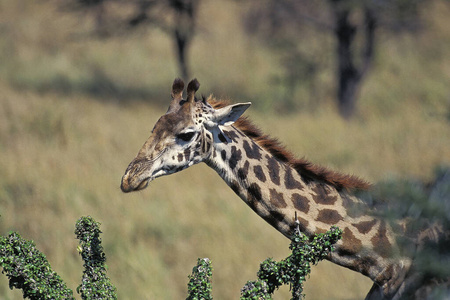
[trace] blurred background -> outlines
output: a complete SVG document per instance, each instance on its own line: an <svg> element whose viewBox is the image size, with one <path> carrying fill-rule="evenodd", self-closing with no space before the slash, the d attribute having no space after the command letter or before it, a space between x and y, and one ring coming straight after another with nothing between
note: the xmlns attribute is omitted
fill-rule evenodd
<svg viewBox="0 0 450 300"><path fill-rule="evenodd" d="M289 241L251 211L211 169L202 164L174 175L155 180L144 192L121 194L120 180L126 168L147 138L155 122L168 108L172 80L177 77L188 79L195 77L201 82L199 93L253 104L246 114L267 133L276 137L298 156L342 172L355 174L375 183L395 178L430 181L437 166L450 165L450 2L443 0L346 1L342 0L300 1L138 0L134 1L108 0L0 0L0 234L15 230L25 238L34 240L38 248L43 251L56 272L75 290L81 279L82 263L76 249L75 222L81 216L90 215L101 222L109 275L117 287L119 299L182 299L186 296L188 277L198 257L209 257L213 264L213 292L216 299L238 299L245 281L255 279L260 262L269 256L279 261L289 254ZM364 276L322 261L313 271L305 286L306 299L363 299L372 283ZM21 291L9 291L6 276L0 276L0 299L21 299ZM275 294L275 299L289 299L288 287Z"/></svg>

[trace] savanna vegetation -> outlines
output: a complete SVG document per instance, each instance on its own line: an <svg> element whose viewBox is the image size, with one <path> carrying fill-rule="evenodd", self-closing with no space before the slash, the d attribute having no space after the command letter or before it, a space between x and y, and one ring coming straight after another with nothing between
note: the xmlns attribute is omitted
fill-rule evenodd
<svg viewBox="0 0 450 300"><path fill-rule="evenodd" d="M180 76L171 37L159 28L143 27L101 38L92 34L96 19L82 10L75 11L61 5L61 1L0 0L0 234L5 235L10 230L18 231L25 239L32 239L67 285L74 290L83 274L72 226L80 216L91 215L102 224L103 247L107 257L108 275L116 286L118 299L185 299L187 278L199 257L209 257L214 265L213 294L217 299L237 299L244 282L254 278L260 262L269 257L279 260L289 254L288 241L250 210L213 171L201 164L177 174L158 179L142 192L122 195L119 185L125 168L148 136L154 123L167 110L173 78ZM431 0L420 13L424 23L420 30L400 35L387 30L380 30L373 65L359 93L356 111L352 119L344 120L338 115L335 103L334 64L332 58L333 40L327 35L306 34L297 42L320 58L321 64L313 79L305 77L293 92L278 80L284 78L283 55L243 30L242 20L246 7L239 2L203 0L198 10L196 34L190 47L190 73L201 81L200 93L241 102L252 101L253 105L246 114L266 132L279 138L290 150L315 162L345 172L356 174L374 183L395 178L412 178L425 182L431 180L437 166L450 164L450 30L448 2ZM362 299L371 286L371 281L359 274L323 262L314 268L305 286L306 299ZM0 299L22 299L21 291L9 291L7 277L0 276ZM290 297L286 288L275 296L281 299ZM112 5L109 10L120 10L119 5Z"/></svg>

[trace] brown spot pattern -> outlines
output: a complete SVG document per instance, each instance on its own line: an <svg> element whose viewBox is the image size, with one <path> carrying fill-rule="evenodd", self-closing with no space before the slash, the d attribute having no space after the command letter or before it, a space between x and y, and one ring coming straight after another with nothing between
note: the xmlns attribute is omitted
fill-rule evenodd
<svg viewBox="0 0 450 300"><path fill-rule="evenodd" d="M306 213L308 213L310 205L309 204L307 200L308 199L306 199L297 193L294 193L291 199L295 208L300 211Z"/></svg>
<svg viewBox="0 0 450 300"><path fill-rule="evenodd" d="M239 195L240 192L240 188L239 183L235 180L233 181L229 184L229 185L232 190L237 194Z"/></svg>
<svg viewBox="0 0 450 300"><path fill-rule="evenodd" d="M387 237L387 233L386 222L382 221L379 226L377 234L371 239L372 245L373 243L374 251L376 252L382 257L384 258L389 257L392 251L392 247Z"/></svg>
<svg viewBox="0 0 450 300"><path fill-rule="evenodd" d="M239 161L242 159L242 151L236 148L236 146L232 146L231 151L231 155L229 161L229 165L231 169L234 169Z"/></svg>
<svg viewBox="0 0 450 300"><path fill-rule="evenodd" d="M219 140L222 142L222 143L227 144L227 141L224 135L220 132L218 135Z"/></svg>
<svg viewBox="0 0 450 300"><path fill-rule="evenodd" d="M349 228L348 227L343 230L342 239L343 243L340 247L339 250L339 254L342 255L352 255L361 251L362 246L362 242L358 239L355 236Z"/></svg>
<svg viewBox="0 0 450 300"><path fill-rule="evenodd" d="M279 193L274 189L270 189L270 199L273 204L277 207L281 208L285 208L287 205L284 199L283 194L284 193Z"/></svg>
<svg viewBox="0 0 450 300"><path fill-rule="evenodd" d="M293 177L292 173L292 169L288 168L287 167L284 180L285 186L288 189L299 189L299 190L303 189L302 183L298 181Z"/></svg>
<svg viewBox="0 0 450 300"><path fill-rule="evenodd" d="M241 168L239 168L238 173L238 177L242 180L246 180L248 174L249 166L249 162L247 161L243 164L245 165Z"/></svg>
<svg viewBox="0 0 450 300"><path fill-rule="evenodd" d="M363 221L352 225L356 228L357 228L360 233L365 234L369 232L375 225L378 222L376 221L378 220L374 219L369 221Z"/></svg>
<svg viewBox="0 0 450 300"><path fill-rule="evenodd" d="M272 182L277 185L280 185L280 179L279 175L280 169L279 163L273 158L268 155L266 157L268 160L268 166L267 166L269 170L269 176Z"/></svg>
<svg viewBox="0 0 450 300"><path fill-rule="evenodd" d="M312 194L312 197L315 202L319 204L328 205L334 205L337 200L338 199L336 195L329 195L326 190L326 187L322 184L316 184L312 189L312 191L316 194Z"/></svg>
<svg viewBox="0 0 450 300"><path fill-rule="evenodd" d="M255 167L254 165L253 171L254 169L254 173L257 179L264 183L265 181L266 183L266 177L263 170L261 166L257 165Z"/></svg>
<svg viewBox="0 0 450 300"><path fill-rule="evenodd" d="M255 159L260 160L262 156L261 155L260 150L257 144L253 143L251 146L247 140L244 140L243 145L243 147L246 153L247 157L251 159Z"/></svg>
<svg viewBox="0 0 450 300"><path fill-rule="evenodd" d="M334 186L339 189L368 189L370 184L354 176L343 174L329 170L323 167L317 166L304 159L296 159L292 153L288 151L276 140L264 134L246 118L241 117L233 125L254 141L260 146L280 161L285 162L294 167L296 171L304 175L305 179L318 180L323 181ZM206 100L215 108L220 108L228 105L227 101L218 100L211 97ZM238 135L232 131L229 131L230 135ZM237 129L236 131L240 133Z"/></svg>
<svg viewBox="0 0 450 300"><path fill-rule="evenodd" d="M261 190L258 184L254 183L253 183L249 186L248 191L247 198L249 205L251 205L253 208L256 207L257 202L260 202L262 199Z"/></svg>
<svg viewBox="0 0 450 300"><path fill-rule="evenodd" d="M227 135L233 142L237 142L239 137L234 131L227 131L223 130L223 133Z"/></svg>
<svg viewBox="0 0 450 300"><path fill-rule="evenodd" d="M320 209L318 216L316 220L323 223L328 224L335 224L342 220L343 218L337 211L329 209L322 209L321 211Z"/></svg>
<svg viewBox="0 0 450 300"><path fill-rule="evenodd" d="M223 150L221 152L221 157L224 162L226 159L226 152L227 151Z"/></svg>

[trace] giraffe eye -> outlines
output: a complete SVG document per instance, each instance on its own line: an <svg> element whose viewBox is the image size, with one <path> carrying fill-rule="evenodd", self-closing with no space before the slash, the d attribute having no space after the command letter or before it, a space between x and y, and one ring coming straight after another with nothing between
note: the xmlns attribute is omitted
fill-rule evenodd
<svg viewBox="0 0 450 300"><path fill-rule="evenodd" d="M181 133L176 136L177 139L187 142L191 140L194 137L195 133L196 132L183 132L185 133Z"/></svg>

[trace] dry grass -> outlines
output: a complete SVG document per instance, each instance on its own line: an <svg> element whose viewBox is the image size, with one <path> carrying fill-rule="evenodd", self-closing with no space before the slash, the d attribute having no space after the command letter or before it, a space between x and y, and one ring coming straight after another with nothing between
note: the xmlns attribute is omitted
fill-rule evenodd
<svg viewBox="0 0 450 300"><path fill-rule="evenodd" d="M78 256L74 231L75 222L81 215L90 215L102 223L103 239L110 275L117 286L119 299L179 299L185 297L187 278L198 257L210 257L214 265L213 285L216 299L237 299L243 283L254 278L260 262L267 257L282 258L288 254L288 241L256 215L205 165L199 165L177 174L152 182L149 188L139 193L122 194L118 185L127 165L144 142L156 120L167 109L159 103L168 100L171 81L177 76L170 41L158 31L150 31L145 34L124 36L102 41L72 38L90 27L76 16L59 12L51 1L39 5L32 1L2 1L1 16L6 28L0 42L4 64L0 74L0 233L15 229L25 237L33 240L47 256L54 269L75 289L81 277L81 260ZM319 110L280 115L270 110L279 91L271 88L268 78L280 71L275 57L239 31L239 7L234 3L205 2L200 17L201 30L192 47L192 69L202 84L200 93L231 96L235 101L252 100L254 105L247 114L266 132L277 137L295 153L338 170L359 175L374 182L393 176L428 178L437 164L450 164L449 87L450 76L448 60L440 51L450 49L449 28L445 13L449 6L436 2L433 31L416 39L409 37L396 42L385 36L378 58L376 68L362 90L358 115L350 122L345 122L336 115L330 94ZM314 268L305 290L308 299L362 299L370 286L370 281L359 274L323 262ZM20 299L20 293L9 291L5 277L0 277L0 299ZM282 290L276 299L288 298L288 290ZM432 38L440 40L439 46L430 45ZM134 101L145 97L155 102Z"/></svg>
<svg viewBox="0 0 450 300"><path fill-rule="evenodd" d="M119 187L120 178L126 166L145 139L153 122L162 111L147 105L140 104L124 107L113 104L102 104L88 99L72 97L62 101L56 96L23 95L6 88L5 109L1 111L2 127L2 141L8 141L0 161L2 168L2 206L1 231L17 230L35 241L40 249L46 254L57 272L75 288L79 280L81 269L73 233L75 220L82 215L91 215L102 222L103 239L111 277L116 284L121 299L179 299L185 294L188 275L197 258L206 256L213 260L215 269L214 278L215 295L219 298L238 298L240 289L246 281L254 278L260 261L270 256L280 259L288 254L288 241L258 217L241 202L212 170L203 165L196 166L179 174L156 181L144 192L129 195L121 194ZM311 282L321 280L328 275L331 282L336 273L329 268L345 274L345 270L329 266L319 277L313 275ZM351 288L350 282L362 276L348 272L349 289L357 295L367 288ZM2 277L2 290L7 294L5 281ZM315 289L307 286L313 296ZM337 293L334 288L326 293Z"/></svg>

